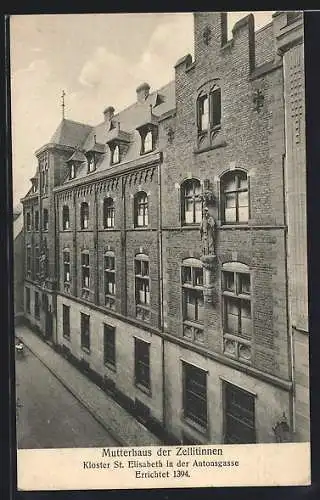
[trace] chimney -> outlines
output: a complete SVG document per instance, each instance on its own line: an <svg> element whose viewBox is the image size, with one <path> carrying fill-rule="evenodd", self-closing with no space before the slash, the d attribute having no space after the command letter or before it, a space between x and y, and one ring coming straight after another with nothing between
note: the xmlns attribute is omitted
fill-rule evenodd
<svg viewBox="0 0 320 500"><path fill-rule="evenodd" d="M111 106L110 106L106 108L103 113L104 113L104 117L105 121L109 121L113 118L115 109Z"/></svg>
<svg viewBox="0 0 320 500"><path fill-rule="evenodd" d="M137 96L137 101L140 102L144 102L147 98L149 96L150 86L148 83L144 82L138 86L136 90Z"/></svg>

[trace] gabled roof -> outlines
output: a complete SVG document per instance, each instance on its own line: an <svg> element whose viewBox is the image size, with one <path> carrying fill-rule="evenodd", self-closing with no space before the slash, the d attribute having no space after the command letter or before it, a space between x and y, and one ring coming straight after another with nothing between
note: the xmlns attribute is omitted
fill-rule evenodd
<svg viewBox="0 0 320 500"><path fill-rule="evenodd" d="M84 154L80 151L76 150L67 161L85 162L86 160L86 158Z"/></svg>
<svg viewBox="0 0 320 500"><path fill-rule="evenodd" d="M77 122L71 120L63 119L52 137L50 142L55 144L67 146L76 147L82 144L92 129L91 125L84 124Z"/></svg>

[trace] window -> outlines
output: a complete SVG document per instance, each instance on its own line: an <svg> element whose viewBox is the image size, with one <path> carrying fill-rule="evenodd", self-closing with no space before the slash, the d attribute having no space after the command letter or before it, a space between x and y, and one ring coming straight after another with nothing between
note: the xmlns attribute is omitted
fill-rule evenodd
<svg viewBox="0 0 320 500"><path fill-rule="evenodd" d="M149 257L143 254L138 254L135 259L135 291L136 311L136 315L137 319L144 321L150 321L150 287L149 264Z"/></svg>
<svg viewBox="0 0 320 500"><path fill-rule="evenodd" d="M139 339L135 338L135 384L139 387L146 388L149 392L151 388L150 379L150 344Z"/></svg>
<svg viewBox="0 0 320 500"><path fill-rule="evenodd" d="M241 444L254 443L256 442L255 421L255 396L231 384L224 382L224 442L227 444Z"/></svg>
<svg viewBox="0 0 320 500"><path fill-rule="evenodd" d="M120 150L118 145L116 145L113 150L112 153L112 159L111 163L114 164L116 164L120 162Z"/></svg>
<svg viewBox="0 0 320 500"><path fill-rule="evenodd" d="M193 422L206 429L207 425L207 372L190 364L183 362L183 410L184 418Z"/></svg>
<svg viewBox="0 0 320 500"><path fill-rule="evenodd" d="M213 128L219 127L221 122L221 90L219 87L215 86L208 92L199 96L197 103L198 130L199 133L203 133Z"/></svg>
<svg viewBox="0 0 320 500"><path fill-rule="evenodd" d="M147 227L148 225L148 197L146 193L142 191L138 193L137 193L134 200L135 204L134 210L135 212L135 227Z"/></svg>
<svg viewBox="0 0 320 500"><path fill-rule="evenodd" d="M63 304L63 336L68 339L70 338L70 307Z"/></svg>
<svg viewBox="0 0 320 500"><path fill-rule="evenodd" d="M70 283L70 251L67 249L63 251L63 269L64 283Z"/></svg>
<svg viewBox="0 0 320 500"><path fill-rule="evenodd" d="M26 250L26 268L27 276L30 276L31 274L31 245L27 245Z"/></svg>
<svg viewBox="0 0 320 500"><path fill-rule="evenodd" d="M69 207L68 206L64 206L62 212L63 226L63 230L68 230L70 227L69 211Z"/></svg>
<svg viewBox="0 0 320 500"><path fill-rule="evenodd" d="M82 288L85 289L89 289L90 285L90 272L89 257L89 253L88 251L84 251L81 255L82 278Z"/></svg>
<svg viewBox="0 0 320 500"><path fill-rule="evenodd" d="M39 246L36 246L35 249L35 270L36 278L39 278L40 274L40 251Z"/></svg>
<svg viewBox="0 0 320 500"><path fill-rule="evenodd" d="M116 291L115 276L115 258L113 252L106 252L104 259L104 272L105 294L105 304L108 308L115 309L115 295Z"/></svg>
<svg viewBox="0 0 320 500"><path fill-rule="evenodd" d="M199 180L195 179L189 179L184 181L181 187L182 215L182 223L186 225L191 224L200 224L202 217L202 210L201 189L201 185Z"/></svg>
<svg viewBox="0 0 320 500"><path fill-rule="evenodd" d="M39 212L37 209L35 212L35 231L39 231Z"/></svg>
<svg viewBox="0 0 320 500"><path fill-rule="evenodd" d="M88 229L89 213L89 207L88 203L84 202L82 204L81 202L80 213L80 219L81 229Z"/></svg>
<svg viewBox="0 0 320 500"><path fill-rule="evenodd" d="M46 209L43 209L43 230L47 231L48 229L49 220L48 209L44 208Z"/></svg>
<svg viewBox="0 0 320 500"><path fill-rule="evenodd" d="M31 214L32 213L28 212L26 214L26 229L27 231L31 231Z"/></svg>
<svg viewBox="0 0 320 500"><path fill-rule="evenodd" d="M222 276L223 302L224 314L223 313L224 333L224 350L225 354L230 355L245 361L250 361L251 355L251 349L250 345L252 330L251 307L251 288L249 268L245 265L240 263L227 263L223 265Z"/></svg>
<svg viewBox="0 0 320 500"><path fill-rule="evenodd" d="M73 163L71 163L69 167L69 178L70 180L75 178L75 173L76 169L75 168L75 164Z"/></svg>
<svg viewBox="0 0 320 500"><path fill-rule="evenodd" d="M225 224L236 223L247 223L248 221L249 210L248 195L248 183L247 174L242 171L233 171L225 174L221 179L222 195L221 197L222 201L222 219Z"/></svg>
<svg viewBox="0 0 320 500"><path fill-rule="evenodd" d="M34 315L36 319L40 319L40 306L39 297L39 293L35 291L35 296L34 311Z"/></svg>
<svg viewBox="0 0 320 500"><path fill-rule="evenodd" d="M111 366L115 367L116 363L116 358L115 335L115 328L106 324L104 324L104 363Z"/></svg>
<svg viewBox="0 0 320 500"><path fill-rule="evenodd" d="M144 138L143 145L143 152L145 153L149 152L153 150L153 139L152 132L150 131L148 131L145 136Z"/></svg>
<svg viewBox="0 0 320 500"><path fill-rule="evenodd" d="M48 190L48 163L46 159L44 159L41 163L41 170L40 174L41 178L42 194L46 194Z"/></svg>
<svg viewBox="0 0 320 500"><path fill-rule="evenodd" d="M111 198L107 198L104 200L103 209L103 224L105 229L108 228L114 228L115 222L115 213L114 200Z"/></svg>
<svg viewBox="0 0 320 500"><path fill-rule="evenodd" d="M90 316L83 313L81 313L81 348L90 351Z"/></svg>
<svg viewBox="0 0 320 500"><path fill-rule="evenodd" d="M203 320L204 322L204 307L203 284L203 269L201 261L193 258L183 260L182 271L182 285L183 307L183 335L189 339L200 342L204 342Z"/></svg>
<svg viewBox="0 0 320 500"><path fill-rule="evenodd" d="M94 154L90 154L88 157L88 171L89 173L95 171L96 167L96 161L95 156Z"/></svg>
<svg viewBox="0 0 320 500"><path fill-rule="evenodd" d="M25 289L26 293L26 312L30 314L31 310L31 303L30 288L26 287Z"/></svg>

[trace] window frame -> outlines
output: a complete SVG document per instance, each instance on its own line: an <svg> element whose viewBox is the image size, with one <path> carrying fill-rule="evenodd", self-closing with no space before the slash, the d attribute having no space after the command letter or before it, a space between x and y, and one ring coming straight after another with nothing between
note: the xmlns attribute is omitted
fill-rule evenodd
<svg viewBox="0 0 320 500"><path fill-rule="evenodd" d="M208 374L207 370L203 369L185 361L182 361L182 400L183 418L188 424L195 427L202 432L206 432L208 428L208 383L207 378ZM188 370L189 374L198 372L198 375L204 376L205 383L202 385L202 389L203 394L194 392L192 385L193 386L201 386L198 380L191 380L191 389L190 386L190 379L188 387ZM197 401L197 399L201 401L204 406L204 411L202 412L200 407L198 415L195 412L197 408L193 401ZM191 405L190 403L190 395L193 402ZM188 393L191 393L189 396Z"/></svg>
<svg viewBox="0 0 320 500"><path fill-rule="evenodd" d="M144 392L151 394L151 375L150 352L150 343L134 336L134 380L135 386ZM146 351L141 353L142 346Z"/></svg>
<svg viewBox="0 0 320 500"><path fill-rule="evenodd" d="M40 277L40 249L39 245L36 245L35 248L35 275L37 279Z"/></svg>
<svg viewBox="0 0 320 500"><path fill-rule="evenodd" d="M97 159L95 154L92 152L87 154L87 173L91 173L95 172L97 165Z"/></svg>
<svg viewBox="0 0 320 500"><path fill-rule="evenodd" d="M136 318L142 321L150 323L151 317L151 288L150 265L150 260L148 255L144 254L137 254L134 259L134 275L135 279L134 284L135 308ZM142 272L137 272L140 270Z"/></svg>
<svg viewBox="0 0 320 500"><path fill-rule="evenodd" d="M43 208L43 231L48 231L49 227L49 213L48 208Z"/></svg>
<svg viewBox="0 0 320 500"><path fill-rule="evenodd" d="M108 251L104 253L104 262L103 260L104 268L104 290L105 306L112 310L116 309L115 308L116 286L116 268L115 255L113 251ZM110 293L110 283L112 290Z"/></svg>
<svg viewBox="0 0 320 500"><path fill-rule="evenodd" d="M81 253L81 289L84 291L89 291L90 289L90 254L89 250L82 250ZM88 286L86 286L86 277L88 281ZM86 259L84 259L84 256L86 256Z"/></svg>
<svg viewBox="0 0 320 500"><path fill-rule="evenodd" d="M27 313L30 314L31 314L31 291L29 287L25 287L26 292L25 297L25 308Z"/></svg>
<svg viewBox="0 0 320 500"><path fill-rule="evenodd" d="M103 325L103 358L105 366L112 367L112 369L116 369L116 328L105 323Z"/></svg>
<svg viewBox="0 0 320 500"><path fill-rule="evenodd" d="M63 279L64 285L70 285L71 281L71 263L70 250L69 248L65 248L64 250L63 248ZM69 256L66 258L67 254ZM69 275L69 280L68 277L68 273Z"/></svg>
<svg viewBox="0 0 320 500"><path fill-rule="evenodd" d="M90 315L81 312L80 315L80 337L81 349L87 352L90 352L91 339L90 336ZM86 329L83 327L87 327Z"/></svg>
<svg viewBox="0 0 320 500"><path fill-rule="evenodd" d="M205 342L204 333L204 315L205 311L204 298L204 275L202 262L199 259L189 258L183 260L181 264L181 284L182 306L182 319L183 337L192 341L203 344ZM188 318L188 304L193 304L190 300L190 295L193 295L194 301L194 308L195 318ZM199 318L199 310L202 306L202 318ZM190 282L186 278L186 271L190 276ZM197 282L200 277L200 283Z"/></svg>
<svg viewBox="0 0 320 500"><path fill-rule="evenodd" d="M63 337L69 340L70 340L71 335L70 320L70 306L66 305L67 304L62 304L62 319L63 333ZM67 316L66 314L67 311Z"/></svg>
<svg viewBox="0 0 320 500"><path fill-rule="evenodd" d="M31 213L32 212L28 211L26 213L26 230L27 232L31 232L32 230Z"/></svg>
<svg viewBox="0 0 320 500"><path fill-rule="evenodd" d="M40 295L38 291L35 291L34 293L35 298L34 305L34 315L35 319L40 320Z"/></svg>
<svg viewBox="0 0 320 500"><path fill-rule="evenodd" d="M62 209L62 227L64 231L70 230L70 210L68 205L64 205Z"/></svg>
<svg viewBox="0 0 320 500"><path fill-rule="evenodd" d="M230 170L224 173L220 178L220 196L221 216L221 220L223 225L248 225L250 218L250 204L249 181L249 177L248 173L244 170L238 169ZM226 196L234 193L235 199L235 219L228 221L226 219ZM239 221L239 194L247 192L247 205L243 205L247 208L247 219L243 221ZM226 190L225 187L229 179L231 180L233 177L235 181L235 189L230 190ZM240 186L241 180L246 180L246 188L241 188Z"/></svg>
<svg viewBox="0 0 320 500"><path fill-rule="evenodd" d="M84 201L85 202L81 202L80 207L80 229L83 230L87 230L89 227L89 220L90 214L89 203Z"/></svg>
<svg viewBox="0 0 320 500"><path fill-rule="evenodd" d="M114 229L115 225L115 205L114 198L113 198L109 196L103 199L103 228L106 229ZM112 221L109 224L108 221Z"/></svg>
<svg viewBox="0 0 320 500"><path fill-rule="evenodd" d="M31 244L27 244L26 249L26 274L29 278L31 276L32 270L32 249Z"/></svg>
<svg viewBox="0 0 320 500"><path fill-rule="evenodd" d="M149 198L146 192L141 190L135 194L134 199L134 228L145 228L149 227ZM139 222L139 217L142 217L143 222L141 225ZM140 215L140 211L142 208L142 215Z"/></svg>
<svg viewBox="0 0 320 500"><path fill-rule="evenodd" d="M189 178L191 179L186 179L181 183L180 187L181 201L180 200L181 208L181 222L182 226L196 226L200 225L202 217L203 204L201 198L201 183L199 179L195 178ZM190 200L192 204L192 222L186 222L186 213L191 211L186 211L186 200ZM191 185L192 189L192 195L186 195L186 192L189 185ZM196 210L196 206L199 201L201 206L200 210ZM200 219L201 220L197 221L197 213L200 213ZM199 189L199 193L197 193L197 188Z"/></svg>
<svg viewBox="0 0 320 500"><path fill-rule="evenodd" d="M40 225L40 223L39 210L35 210L35 215L34 213L35 221L35 231L39 231Z"/></svg>
<svg viewBox="0 0 320 500"><path fill-rule="evenodd" d="M255 402L256 398L256 395L225 380L222 380L223 402L223 442L226 444L253 444L257 442L256 415L256 406ZM232 419L236 420L238 428L239 424L248 429L252 432L253 436L252 440L241 442L244 440L234 440L230 439L229 435L228 424L228 416ZM253 403L253 410L251 411L247 408L243 408L238 400L236 403L236 415L232 414L228 406L228 397L227 393L228 389L233 390L234 393L238 392L238 395L244 395L249 398L251 398L251 402ZM245 410L243 413L251 414L251 423L248 418L247 420L241 416L241 410Z"/></svg>
<svg viewBox="0 0 320 500"><path fill-rule="evenodd" d="M120 148L119 144L115 144L112 148L111 151L111 164L114 165L119 164L121 160L120 157ZM116 153L117 150L117 155Z"/></svg>
<svg viewBox="0 0 320 500"><path fill-rule="evenodd" d="M71 180L75 178L76 176L76 166L74 162L71 162L69 168L69 180Z"/></svg>
<svg viewBox="0 0 320 500"><path fill-rule="evenodd" d="M220 129L222 120L222 97L221 86L215 83L210 89L200 92L197 98L196 105L197 121L197 125L198 135L202 135L210 133L210 131ZM207 118L207 122L206 127L203 127L203 122L202 118L204 115L203 110L205 101L207 101L208 110L206 114ZM214 104L214 95L218 93L218 113L215 112L216 108ZM217 115L219 119L215 119L215 115Z"/></svg>

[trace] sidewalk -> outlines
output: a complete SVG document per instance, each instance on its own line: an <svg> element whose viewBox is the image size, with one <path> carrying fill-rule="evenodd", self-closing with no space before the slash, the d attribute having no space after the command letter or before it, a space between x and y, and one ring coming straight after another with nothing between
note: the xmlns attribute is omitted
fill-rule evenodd
<svg viewBox="0 0 320 500"><path fill-rule="evenodd" d="M53 374L94 417L112 436L119 444L119 446L149 446L161 444L160 440L156 437L141 424L137 421L110 397L54 350L27 327L23 326L17 326L15 330L15 335L20 338L27 347Z"/></svg>

